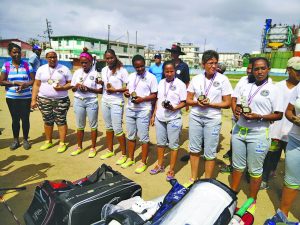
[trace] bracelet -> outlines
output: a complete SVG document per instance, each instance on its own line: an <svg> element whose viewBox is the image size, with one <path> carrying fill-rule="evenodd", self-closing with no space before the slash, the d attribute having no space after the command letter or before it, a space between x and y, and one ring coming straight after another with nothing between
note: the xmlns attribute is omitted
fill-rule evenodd
<svg viewBox="0 0 300 225"><path fill-rule="evenodd" d="M16 82L12 81L12 85L15 85L15 83Z"/></svg>
<svg viewBox="0 0 300 225"><path fill-rule="evenodd" d="M263 115L260 115L260 121L263 121L264 120Z"/></svg>

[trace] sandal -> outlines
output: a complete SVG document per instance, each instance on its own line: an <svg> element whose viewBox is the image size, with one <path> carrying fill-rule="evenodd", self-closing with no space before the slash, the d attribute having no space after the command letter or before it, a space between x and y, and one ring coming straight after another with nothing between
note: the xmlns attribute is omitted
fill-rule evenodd
<svg viewBox="0 0 300 225"><path fill-rule="evenodd" d="M182 185L186 188L190 188L189 187L194 184L195 180L192 178L191 178L187 181L189 182L187 182Z"/></svg>
<svg viewBox="0 0 300 225"><path fill-rule="evenodd" d="M175 172L173 170L169 170L167 173L167 175L166 180L169 181L173 179L175 179L174 175L175 177Z"/></svg>
<svg viewBox="0 0 300 225"><path fill-rule="evenodd" d="M156 166L148 172L152 175L153 175L157 174L161 172L164 172L164 166L156 165Z"/></svg>

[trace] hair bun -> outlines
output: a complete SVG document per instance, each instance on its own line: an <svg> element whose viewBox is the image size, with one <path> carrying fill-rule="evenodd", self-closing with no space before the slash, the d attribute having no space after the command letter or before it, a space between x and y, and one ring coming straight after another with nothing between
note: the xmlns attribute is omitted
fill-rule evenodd
<svg viewBox="0 0 300 225"><path fill-rule="evenodd" d="M82 49L84 50L82 51L87 53L88 52L88 48L86 47L85 47Z"/></svg>

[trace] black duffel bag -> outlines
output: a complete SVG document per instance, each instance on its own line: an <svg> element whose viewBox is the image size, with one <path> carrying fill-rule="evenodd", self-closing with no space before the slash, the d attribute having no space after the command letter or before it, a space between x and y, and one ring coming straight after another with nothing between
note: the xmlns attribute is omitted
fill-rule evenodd
<svg viewBox="0 0 300 225"><path fill-rule="evenodd" d="M108 203L115 204L135 196L141 196L141 186L130 180L103 163L92 175L74 182L68 182L64 181L60 183L54 183L46 181L41 185L36 188L34 198L29 208L25 214L24 219L27 225L80 225L91 224L101 219L101 211L103 206Z"/></svg>

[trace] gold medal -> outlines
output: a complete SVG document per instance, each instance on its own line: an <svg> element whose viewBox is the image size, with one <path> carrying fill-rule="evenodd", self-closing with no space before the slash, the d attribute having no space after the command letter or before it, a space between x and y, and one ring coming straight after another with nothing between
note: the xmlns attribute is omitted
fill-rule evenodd
<svg viewBox="0 0 300 225"><path fill-rule="evenodd" d="M51 79L48 79L47 83L50 85L51 85L55 82Z"/></svg>
<svg viewBox="0 0 300 225"><path fill-rule="evenodd" d="M83 84L83 80L84 82L83 77L80 77L79 79L79 83L82 84Z"/></svg>
<svg viewBox="0 0 300 225"><path fill-rule="evenodd" d="M135 98L136 96L137 98L137 94L134 90L131 94L131 96Z"/></svg>
<svg viewBox="0 0 300 225"><path fill-rule="evenodd" d="M200 102L206 99L206 96L204 95L199 95L198 98L199 103Z"/></svg>
<svg viewBox="0 0 300 225"><path fill-rule="evenodd" d="M111 83L107 83L106 87L108 88L112 88L112 84Z"/></svg>

